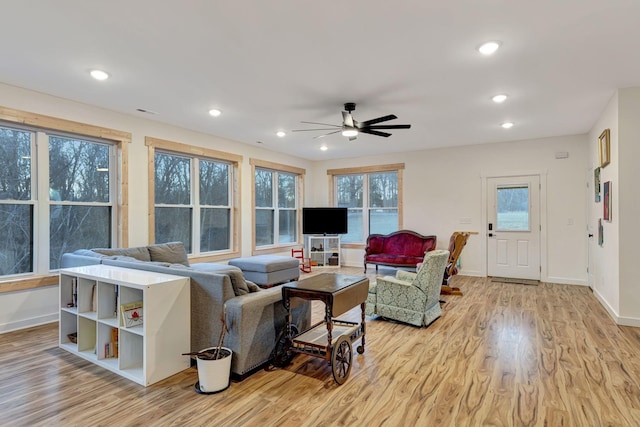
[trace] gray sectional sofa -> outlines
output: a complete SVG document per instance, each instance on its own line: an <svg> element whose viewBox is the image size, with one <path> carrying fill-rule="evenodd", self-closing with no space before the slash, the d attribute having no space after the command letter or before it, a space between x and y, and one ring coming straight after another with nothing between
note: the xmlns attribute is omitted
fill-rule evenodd
<svg viewBox="0 0 640 427"><path fill-rule="evenodd" d="M286 312L282 304L281 286L263 290L251 282L245 280L239 268L223 264L207 263L197 263L190 265L183 244L179 242L130 248L79 250L71 253L62 254L62 268L96 264L102 264L189 277L191 281L191 351L196 351L216 345L222 326L220 321L223 309L226 305L226 322L228 331L223 345L233 350L232 373L235 378L242 379L269 361L279 332L284 328ZM294 321L300 331L308 328L311 320L311 305L307 303L294 308Z"/></svg>

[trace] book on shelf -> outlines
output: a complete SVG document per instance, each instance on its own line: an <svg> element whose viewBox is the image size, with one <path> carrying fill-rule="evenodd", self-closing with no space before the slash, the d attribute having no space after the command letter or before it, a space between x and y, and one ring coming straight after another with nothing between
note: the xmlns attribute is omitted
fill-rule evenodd
<svg viewBox="0 0 640 427"><path fill-rule="evenodd" d="M121 304L122 325L127 328L137 326L141 326L143 323L143 301L138 301L136 302Z"/></svg>
<svg viewBox="0 0 640 427"><path fill-rule="evenodd" d="M92 312L97 312L97 291L96 284L93 284L92 289Z"/></svg>
<svg viewBox="0 0 640 427"><path fill-rule="evenodd" d="M111 357L113 357L117 358L118 356L118 328L112 328L111 331L111 353L112 353Z"/></svg>

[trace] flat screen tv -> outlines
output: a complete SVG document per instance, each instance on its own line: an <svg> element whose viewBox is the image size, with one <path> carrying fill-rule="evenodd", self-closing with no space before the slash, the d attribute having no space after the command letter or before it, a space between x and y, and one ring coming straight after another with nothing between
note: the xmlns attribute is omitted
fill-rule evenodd
<svg viewBox="0 0 640 427"><path fill-rule="evenodd" d="M302 222L303 234L318 234L322 235L329 234L346 234L348 231L347 208L329 207L311 207L302 209Z"/></svg>

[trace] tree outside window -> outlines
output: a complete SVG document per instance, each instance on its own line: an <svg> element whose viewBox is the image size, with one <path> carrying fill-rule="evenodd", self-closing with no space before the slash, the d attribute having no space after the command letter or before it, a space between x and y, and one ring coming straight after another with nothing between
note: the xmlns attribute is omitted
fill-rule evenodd
<svg viewBox="0 0 640 427"><path fill-rule="evenodd" d="M348 233L342 237L342 243L364 243L369 234L386 234L399 230L399 200L398 171L383 171L379 172L342 174L334 174L335 195L336 193L335 206L348 208Z"/></svg>
<svg viewBox="0 0 640 427"><path fill-rule="evenodd" d="M188 253L195 254L227 250L231 249L231 208L232 192L231 187L232 165L226 162L162 152L156 152L154 164L155 224L155 242L183 241Z"/></svg>
<svg viewBox="0 0 640 427"><path fill-rule="evenodd" d="M112 198L110 182L110 160L111 146L104 144L58 136L49 136L49 208L50 230L50 269L59 269L62 254L82 248L110 247L112 240Z"/></svg>
<svg viewBox="0 0 640 427"><path fill-rule="evenodd" d="M281 244L296 243L298 232L297 226L298 200L297 190L298 180L297 174L260 168L256 168L254 176L255 202L255 243L257 247Z"/></svg>
<svg viewBox="0 0 640 427"><path fill-rule="evenodd" d="M113 209L114 191L110 183L114 174L112 162L115 147L109 143L18 128L0 127L0 276L30 273L44 274L59 268L63 253L83 248L109 247L113 239L114 220ZM36 186L37 174L45 174L48 186ZM36 142L49 150L34 150ZM44 242L35 248L33 241Z"/></svg>

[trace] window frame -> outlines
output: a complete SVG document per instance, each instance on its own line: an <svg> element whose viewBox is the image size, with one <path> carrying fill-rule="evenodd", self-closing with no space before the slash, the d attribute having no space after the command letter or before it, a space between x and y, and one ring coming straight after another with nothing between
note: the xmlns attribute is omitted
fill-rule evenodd
<svg viewBox="0 0 640 427"><path fill-rule="evenodd" d="M250 163L251 167L252 187L251 209L252 215L252 255L282 252L294 247L300 246L302 240L301 227L301 215L304 196L304 180L306 173L305 169L277 163L250 158ZM264 209L274 209L274 241L273 245L256 246L256 213L255 184L256 169L268 170L275 173L272 177L273 189L273 207ZM277 202L278 184L278 173L290 174L295 176L296 184L295 183L296 199L295 208L291 208L279 207ZM296 234L294 242L286 243L279 243L279 211L296 211Z"/></svg>
<svg viewBox="0 0 640 427"><path fill-rule="evenodd" d="M365 224L368 231L369 225L370 210L375 209L395 209L393 208L371 208L369 200L369 175L377 173L393 172L397 172L398 198L397 208L398 214L398 230L403 229L403 171L405 167L404 163L376 165L360 167L333 169L328 169L327 173L329 181L329 202L331 206L337 206L337 185L338 177L348 175L363 175L363 195L364 199L362 208L354 208L351 210L359 210L362 212L363 228L363 242L341 243L342 248L364 248L366 245Z"/></svg>
<svg viewBox="0 0 640 427"><path fill-rule="evenodd" d="M128 246L128 149L132 139L131 133L87 124L35 113L0 106L0 122L3 126L65 136L69 136L80 139L98 139L102 142L113 144L115 148L115 178L111 184L115 189L116 198L113 202L114 211L112 216L117 226L112 230L115 234L114 245L124 247ZM0 279L0 293L11 292L32 289L54 285L58 284L58 274L51 271L47 273L38 272L36 262L43 262L34 260L34 273L29 273L19 276L7 276ZM37 212L34 220L38 221ZM49 265L47 257L46 264Z"/></svg>
<svg viewBox="0 0 640 427"><path fill-rule="evenodd" d="M191 171L191 185L190 204L179 206L192 208L192 249L197 248L198 252L188 254L189 262L212 262L225 260L240 256L240 202L241 198L239 181L242 156L225 152L147 136L144 141L148 149L148 210L149 222L148 226L149 242L155 242L155 150L166 154L189 158ZM194 231L200 227L200 201L195 201L194 186L199 184L199 171L198 164L199 160L225 163L230 164L230 205L231 227L230 231L231 237L229 250L225 250L202 253L199 252L200 242L200 236L196 236ZM198 173L198 178L194 179L194 172ZM199 159L194 163L193 159ZM211 206L205 205L206 209Z"/></svg>

